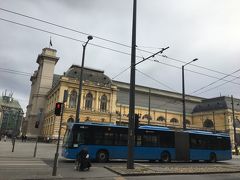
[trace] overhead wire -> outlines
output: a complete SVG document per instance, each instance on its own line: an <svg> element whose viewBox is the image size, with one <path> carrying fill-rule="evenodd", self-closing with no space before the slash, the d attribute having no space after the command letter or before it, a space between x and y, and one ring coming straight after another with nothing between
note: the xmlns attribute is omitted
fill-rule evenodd
<svg viewBox="0 0 240 180"><path fill-rule="evenodd" d="M85 35L91 35L88 33L84 32L71 28L64 26L51 22L37 18L27 15L13 11L4 8L0 8L0 10L10 13L27 18L38 21L44 23L61 28L67 30L78 33ZM112 43L126 47L131 48L131 46L121 43L111 40L94 35L93 36L93 37L104 41ZM227 74L219 71L208 68L201 66L193 64L190 65L193 66L204 69L210 71L220 74L224 75L228 75ZM186 63L187 62L178 59L169 57L165 55L157 55L171 60L182 63ZM153 54L153 52L147 51L142 49L136 48L139 52L140 51L148 53ZM153 47L145 47L146 48L155 48ZM118 50L114 50L114 51L119 52ZM140 47L144 47L144 46L138 46ZM235 77L237 76L233 76L231 77ZM156 48L159 49L161 48ZM123 53L125 54L124 51Z"/></svg>
<svg viewBox="0 0 240 180"><path fill-rule="evenodd" d="M185 71L191 72L197 74L208 77L215 79L221 79L215 76L210 75L202 73L188 69L185 69ZM173 65L162 62L156 59L154 60L148 60L150 61L165 65L171 67L178 68L176 69L180 69L182 68L174 65ZM232 83L238 85L240 85L240 83L235 82L231 82ZM230 82L229 81L228 80L222 79L222 81ZM235 77L238 78L240 77Z"/></svg>
<svg viewBox="0 0 240 180"><path fill-rule="evenodd" d="M160 84L165 87L175 92L178 92L176 90L165 84L161 82L156 79L145 73L144 73L138 69L135 70L137 71L145 76L158 83L159 84Z"/></svg>
<svg viewBox="0 0 240 180"><path fill-rule="evenodd" d="M36 30L51 34L65 38L76 41L84 43L86 41L84 41L74 38L60 34L53 32L42 29L27 25L13 21L1 18L0 19L0 20L8 22L22 26ZM121 53L126 55L130 55L130 53L128 53L114 49L103 46L97 44L89 43L89 44L97 47L107 49L116 52ZM213 76L205 75L207 74L197 72L190 70L188 70L188 71L203 75L217 79L220 79L218 78ZM159 55L165 58L168 58L173 60L180 61L173 58L170 58L165 55ZM128 68L123 71L121 71L118 75L113 78L114 79L124 72L125 72ZM230 82L235 84L240 85L240 84L232 81L228 81L226 80L224 81ZM179 67L171 65L172 67L179 68ZM161 64L169 65L170 64L164 63ZM234 77L237 79L240 77L232 76ZM220 78L222 81L223 79L224 78ZM181 61L179 62L183 62L185 61ZM140 58L139 56L136 57ZM229 75L227 76L231 76L232 75ZM160 63L159 60L158 62ZM207 69L209 70L208 67Z"/></svg>
<svg viewBox="0 0 240 180"><path fill-rule="evenodd" d="M237 79L240 78L240 76L237 77L229 81L223 83L219 85L214 87L202 92L197 94L198 95L199 95L212 90L224 85Z"/></svg>
<svg viewBox="0 0 240 180"><path fill-rule="evenodd" d="M26 27L32 29L36 30L50 34L64 38L79 42L84 43L85 43L85 41L74 38L67 36L61 34L46 30L38 28L24 24L9 20L2 18L0 18L0 20L14 24ZM130 55L130 53L128 53L121 51L111 48L107 47L92 43L87 43L90 45L101 48L116 52L127 55Z"/></svg>
<svg viewBox="0 0 240 180"><path fill-rule="evenodd" d="M227 75L215 81L210 83L207 85L200 88L196 90L189 94L193 94L206 88L213 85L214 84L226 78L226 77L230 77L229 76L236 73L240 71L240 69L239 69L235 71L230 74ZM230 82L231 81L227 81L226 83ZM237 78L234 78L235 81Z"/></svg>

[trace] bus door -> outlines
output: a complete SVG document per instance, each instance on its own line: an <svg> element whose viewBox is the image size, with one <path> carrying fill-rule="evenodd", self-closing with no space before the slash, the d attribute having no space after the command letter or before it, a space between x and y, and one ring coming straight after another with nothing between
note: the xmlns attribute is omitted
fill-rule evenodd
<svg viewBox="0 0 240 180"><path fill-rule="evenodd" d="M189 159L189 134L184 132L175 132L175 142L176 156L176 160L181 161L188 161Z"/></svg>

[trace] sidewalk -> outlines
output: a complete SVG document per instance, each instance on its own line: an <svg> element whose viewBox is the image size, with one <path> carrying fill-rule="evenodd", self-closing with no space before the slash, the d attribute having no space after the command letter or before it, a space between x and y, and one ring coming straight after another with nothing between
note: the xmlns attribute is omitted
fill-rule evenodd
<svg viewBox="0 0 240 180"><path fill-rule="evenodd" d="M215 164L203 163L197 163L199 164L191 163L170 163L166 164L160 164L156 166L148 165L150 166L140 166L136 164L134 169L126 169L126 167L118 166L105 166L105 169L106 168L113 172L122 176L137 176L142 175L140 176L149 175L176 175L197 174L206 174L235 173L240 173L240 166L233 165L229 165L214 163Z"/></svg>
<svg viewBox="0 0 240 180"><path fill-rule="evenodd" d="M240 173L240 169L239 156L233 156L234 160L225 162L215 163L153 163L135 162L135 169L126 169L126 163L108 163L104 164L94 163L90 170L90 171L79 172L74 170L74 165L73 161L64 160L60 155L57 172L58 176L52 176L53 160L56 149L56 144L51 144L39 143L37 150L37 158L33 158L33 154L35 143L30 142L24 143L20 142L16 142L15 151L11 153L12 147L11 141L6 142L0 141L0 180L37 179L77 179L81 178L86 179L94 179L96 178L101 179L114 178L122 176L164 175L198 174L228 173Z"/></svg>

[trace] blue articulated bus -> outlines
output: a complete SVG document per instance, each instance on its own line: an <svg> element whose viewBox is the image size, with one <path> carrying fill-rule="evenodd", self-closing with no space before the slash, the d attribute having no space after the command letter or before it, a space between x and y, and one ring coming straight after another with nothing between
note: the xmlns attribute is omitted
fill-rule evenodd
<svg viewBox="0 0 240 180"><path fill-rule="evenodd" d="M153 126L141 126L135 130L135 137L134 160L148 160L153 161L158 160L164 162L170 162L171 160L182 161L191 161L204 160L214 162L221 160L226 160L231 159L231 147L229 135L222 133L215 133L203 131L190 130L182 131L176 131L167 127ZM128 127L111 124L91 123L69 123L64 137L62 152L62 156L68 159L75 159L78 152L84 147L88 149L91 160L95 160L98 162L106 162L110 159L127 159L128 154Z"/></svg>

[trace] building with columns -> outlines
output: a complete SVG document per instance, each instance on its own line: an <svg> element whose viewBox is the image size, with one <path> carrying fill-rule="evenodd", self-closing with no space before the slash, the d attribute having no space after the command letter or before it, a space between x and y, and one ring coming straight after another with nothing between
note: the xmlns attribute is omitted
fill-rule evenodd
<svg viewBox="0 0 240 180"><path fill-rule="evenodd" d="M68 96L63 115L63 127L60 135L63 136L68 122L74 122L76 114L77 100L79 93L79 78L82 68L77 65L73 65L66 70L62 75L58 75L54 74L54 68L59 59L56 55L56 50L48 48L44 48L42 52L37 59L39 66L31 78L32 86L26 117L27 125L27 135L33 137L40 136L44 138L48 137L56 140L60 124L60 117L54 115L54 111L56 102L63 102L64 91L67 90ZM129 84L117 81L112 81L108 76L104 74L104 71L91 68L84 68L83 75L83 87L81 95L80 116L80 122L88 121L102 123L100 122L128 125L129 88ZM161 126L169 126L173 128L182 128L182 94L178 93L149 87L136 85L135 107L135 111L140 117L140 124L147 124ZM227 97L218 97L210 99L199 97L186 95L186 118L187 128L202 129L207 130L228 132L233 138L233 123L231 98ZM240 110L239 99L234 99L235 109L235 120L237 128L237 135L240 135L240 124L238 118L240 115ZM35 128L36 122L40 122L38 128Z"/></svg>
<svg viewBox="0 0 240 180"><path fill-rule="evenodd" d="M7 91L5 91L0 98L0 135L17 136L21 134L21 126L23 118L24 113L22 108L17 100L13 98L13 93L9 93L9 95L7 95Z"/></svg>

